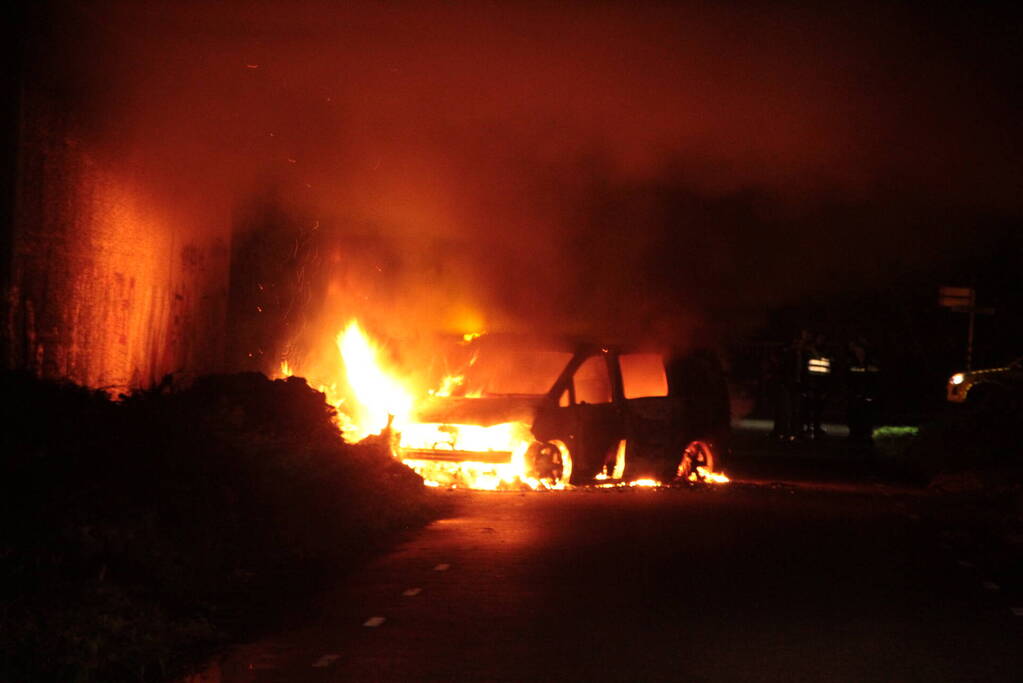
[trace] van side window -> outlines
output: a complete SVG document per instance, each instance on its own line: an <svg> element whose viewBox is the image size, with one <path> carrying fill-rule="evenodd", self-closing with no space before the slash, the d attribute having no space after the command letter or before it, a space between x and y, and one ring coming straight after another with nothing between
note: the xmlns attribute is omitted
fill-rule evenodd
<svg viewBox="0 0 1023 683"><path fill-rule="evenodd" d="M606 363L604 357L600 355L589 357L577 370L573 378L577 403L597 404L608 403L612 400L610 383Z"/></svg>
<svg viewBox="0 0 1023 683"><path fill-rule="evenodd" d="M662 357L658 354L648 353L638 353L620 355L620 364L625 398L657 397L668 396L668 386Z"/></svg>
<svg viewBox="0 0 1023 683"><path fill-rule="evenodd" d="M568 407L571 403L571 399L569 390L565 389L561 395L558 403L559 407Z"/></svg>

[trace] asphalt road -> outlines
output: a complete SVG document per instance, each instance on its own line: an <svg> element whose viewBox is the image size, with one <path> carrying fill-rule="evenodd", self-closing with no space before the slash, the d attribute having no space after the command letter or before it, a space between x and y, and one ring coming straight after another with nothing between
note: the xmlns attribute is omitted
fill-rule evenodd
<svg viewBox="0 0 1023 683"><path fill-rule="evenodd" d="M762 477L710 489L586 490L552 493L440 493L458 498L457 511L340 582L289 630L238 649L204 678L223 682L348 681L1023 681L1023 617L1015 616L1005 595L991 588L976 569L960 564L954 549L942 548L919 514L922 495L850 475L823 484L780 485Z"/></svg>

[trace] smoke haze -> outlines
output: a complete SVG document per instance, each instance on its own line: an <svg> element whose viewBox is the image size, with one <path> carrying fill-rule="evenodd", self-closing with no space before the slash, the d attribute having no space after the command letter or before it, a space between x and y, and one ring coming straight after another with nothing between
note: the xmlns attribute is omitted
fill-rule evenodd
<svg viewBox="0 0 1023 683"><path fill-rule="evenodd" d="M323 3L308 2L64 3L57 7L55 72L74 94L80 137L99 163L129 175L181 219L181 231L198 236L221 232L281 232L281 264L308 266L301 278L265 264L246 274L233 265L232 286L263 284L255 271L292 279L285 343L295 345L350 314L368 315L398 334L412 330L529 329L686 338L702 329L754 324L761 312L816 291L882 287L893 277L979 248L973 230L1020 215L1019 89L1012 75L1019 62L1019 24L1010 17L960 7L940 13L911 5L838 4L820 12L759 2L708 6L694 3ZM252 207L263 207L281 218L272 226Z"/></svg>

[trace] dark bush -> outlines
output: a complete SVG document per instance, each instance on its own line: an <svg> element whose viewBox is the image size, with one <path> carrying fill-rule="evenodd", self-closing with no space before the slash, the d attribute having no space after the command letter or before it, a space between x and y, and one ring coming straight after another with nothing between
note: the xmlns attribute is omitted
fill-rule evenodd
<svg viewBox="0 0 1023 683"><path fill-rule="evenodd" d="M941 415L919 427L880 427L874 431L874 439L880 463L898 473L912 477L924 483L973 472L981 480L980 472L990 472L996 480L1006 476L1019 477L1015 473L1023 470L1023 444L1018 437L1019 426L1023 423L1016 413L999 412L968 406L950 406Z"/></svg>
<svg viewBox="0 0 1023 683"><path fill-rule="evenodd" d="M0 618L3 680L161 680L187 657L236 636L255 595L284 589L284 577L338 566L402 528L422 523L434 512L419 476L393 459L381 441L346 445L334 424L332 407L300 378L272 381L259 374L209 376L178 393L139 392L116 401L70 384L42 382L25 374L0 376L5 396L1 492L5 503L2 580L5 594Z"/></svg>

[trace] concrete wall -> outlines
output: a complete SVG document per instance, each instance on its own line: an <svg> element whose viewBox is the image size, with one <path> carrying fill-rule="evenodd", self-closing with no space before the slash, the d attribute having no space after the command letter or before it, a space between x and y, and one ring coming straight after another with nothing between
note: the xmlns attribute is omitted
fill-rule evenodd
<svg viewBox="0 0 1023 683"><path fill-rule="evenodd" d="M145 171L124 160L109 157L80 133L73 109L51 91L29 85L21 90L12 225L8 235L9 257L4 307L4 363L7 368L26 369L48 378L67 378L84 385L114 389L151 386L169 372L188 376L222 369L226 322L230 231L230 214L211 202L209 212L179 211Z"/></svg>

